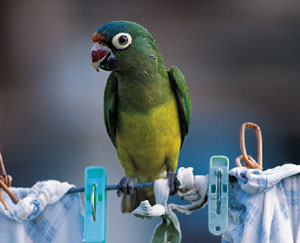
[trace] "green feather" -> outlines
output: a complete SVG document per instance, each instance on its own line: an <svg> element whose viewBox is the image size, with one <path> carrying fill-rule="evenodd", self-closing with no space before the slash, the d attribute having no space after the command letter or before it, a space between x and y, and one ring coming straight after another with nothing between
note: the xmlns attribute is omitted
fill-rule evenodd
<svg viewBox="0 0 300 243"><path fill-rule="evenodd" d="M112 72L109 77L105 88L104 97L104 119L107 131L108 134L114 146L117 147L116 142L116 135L117 115L117 79L115 73Z"/></svg>
<svg viewBox="0 0 300 243"><path fill-rule="evenodd" d="M182 138L182 146L188 132L190 124L191 104L187 85L185 81L184 77L182 73L177 67L173 66L168 70L168 71L171 83L175 93L178 105L179 114Z"/></svg>

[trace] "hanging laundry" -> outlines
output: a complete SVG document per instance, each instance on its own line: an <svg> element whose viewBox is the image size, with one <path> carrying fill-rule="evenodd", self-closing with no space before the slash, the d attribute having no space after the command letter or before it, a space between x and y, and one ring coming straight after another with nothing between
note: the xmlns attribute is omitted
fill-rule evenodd
<svg viewBox="0 0 300 243"><path fill-rule="evenodd" d="M8 212L0 203L0 228L1 242L14 243L74 243L82 243L83 225L83 217L79 193L64 195L73 186L65 182L63 183L52 180L37 183L31 188L9 188L20 200L18 204L14 204L8 195L3 191L3 195L8 208Z"/></svg>
<svg viewBox="0 0 300 243"><path fill-rule="evenodd" d="M180 243L182 238L180 224L176 215L173 211L177 211L188 214L205 206L207 202L207 195L208 177L200 175L194 176L192 167L187 168L181 167L178 171L177 177L180 183L179 190L176 194L184 199L191 201L191 204L187 205L167 204L170 190L169 187L168 179L159 179L154 182L154 192L156 204L152 207L148 200L142 201L139 207L135 209L132 213L135 216L144 219L146 218L161 217L162 221L156 227L152 236L151 243L165 243L169 242L176 243Z"/></svg>
<svg viewBox="0 0 300 243"><path fill-rule="evenodd" d="M230 189L229 193L228 226L226 231L222 236L222 243L266 243L270 242L283 243L287 243L300 242L300 165L290 164L287 164L263 171L256 169L248 169L244 167L237 167L230 170ZM208 183L207 176L193 175L193 168L180 168L178 171L178 178L180 182L180 188L177 195L191 202L191 204L185 205L167 204L168 195L169 195L167 180L162 179L155 181L155 196L157 201L157 205L151 206L148 201L143 201L139 207L132 214L142 218L162 217L162 221L154 232L152 242L160 242L156 239L162 239L165 234L172 236L176 236L176 242L180 242L181 238L180 226L174 211L189 214L205 206L207 202L207 195Z"/></svg>
<svg viewBox="0 0 300 243"><path fill-rule="evenodd" d="M248 169L241 167L235 168L230 171L230 175L236 178L238 182L232 183L232 190L230 194L229 217L228 227L223 237L223 243L233 242L254 243L252 242L261 243L275 242L278 243L287 243L300 242L300 166L293 164L287 164L264 171L253 169Z"/></svg>
<svg viewBox="0 0 300 243"><path fill-rule="evenodd" d="M169 196L170 189L169 186L168 179L159 179L155 181L154 188L155 199L157 204L153 206L151 206L148 200L142 201L139 207L135 209L132 213L134 216L139 217L143 219L155 217L161 217L162 221L156 227L152 236L151 243L162 243L166 242L179 243L181 242L181 231L179 222L175 213L169 207L167 204L167 200Z"/></svg>

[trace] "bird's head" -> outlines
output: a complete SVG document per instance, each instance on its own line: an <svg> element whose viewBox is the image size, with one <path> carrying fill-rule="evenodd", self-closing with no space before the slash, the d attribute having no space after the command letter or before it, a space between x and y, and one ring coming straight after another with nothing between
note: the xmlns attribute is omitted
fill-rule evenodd
<svg viewBox="0 0 300 243"><path fill-rule="evenodd" d="M147 64L147 60L152 59L156 59L158 51L154 40L150 33L142 26L132 22L126 21L113 21L105 24L99 28L97 30L92 36L93 45L91 51L91 59L93 67L99 72L99 68L108 71L119 71L119 70L131 68L138 63L143 65L143 63Z"/></svg>

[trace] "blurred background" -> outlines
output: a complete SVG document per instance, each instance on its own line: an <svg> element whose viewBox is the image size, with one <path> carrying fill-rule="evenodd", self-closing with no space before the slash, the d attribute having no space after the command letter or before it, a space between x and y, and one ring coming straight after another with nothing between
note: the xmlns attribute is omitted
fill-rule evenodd
<svg viewBox="0 0 300 243"><path fill-rule="evenodd" d="M1 43L0 76L0 147L8 173L14 176L14 186L30 187L38 180L55 179L83 186L84 180L84 168L93 165L104 165L108 172L108 183L117 184L123 174L114 149L106 133L103 115L103 95L108 73L103 71L95 72L90 63L91 34L101 25L111 20L128 20L136 22L147 28L156 40L167 67L177 65L185 75L190 91L192 106L191 129L182 150L179 166L193 166L196 174L208 174L209 157L220 154L229 156L231 168L235 166L234 159L240 154L239 141L239 126L246 121L257 122L261 127L263 135L265 169L286 163L298 163L300 158L300 5L296 0L210 1L120 1L67 1L2 1L0 11ZM127 242L149 242L154 228L159 219L142 222L130 215L121 215L120 210L120 200L114 192L108 192L108 243ZM207 207L189 216L178 214L181 225L184 243L203 242L220 242L220 238L208 234ZM256 156L255 131L247 131L247 148L249 154Z"/></svg>

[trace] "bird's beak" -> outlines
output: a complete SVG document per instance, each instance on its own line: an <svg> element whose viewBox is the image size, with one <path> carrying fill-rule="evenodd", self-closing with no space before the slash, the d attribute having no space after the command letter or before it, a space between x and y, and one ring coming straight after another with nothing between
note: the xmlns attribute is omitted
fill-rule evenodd
<svg viewBox="0 0 300 243"><path fill-rule="evenodd" d="M91 61L93 66L98 73L100 68L106 71L113 71L118 69L116 60L114 55L110 48L103 44L94 43L91 50Z"/></svg>

